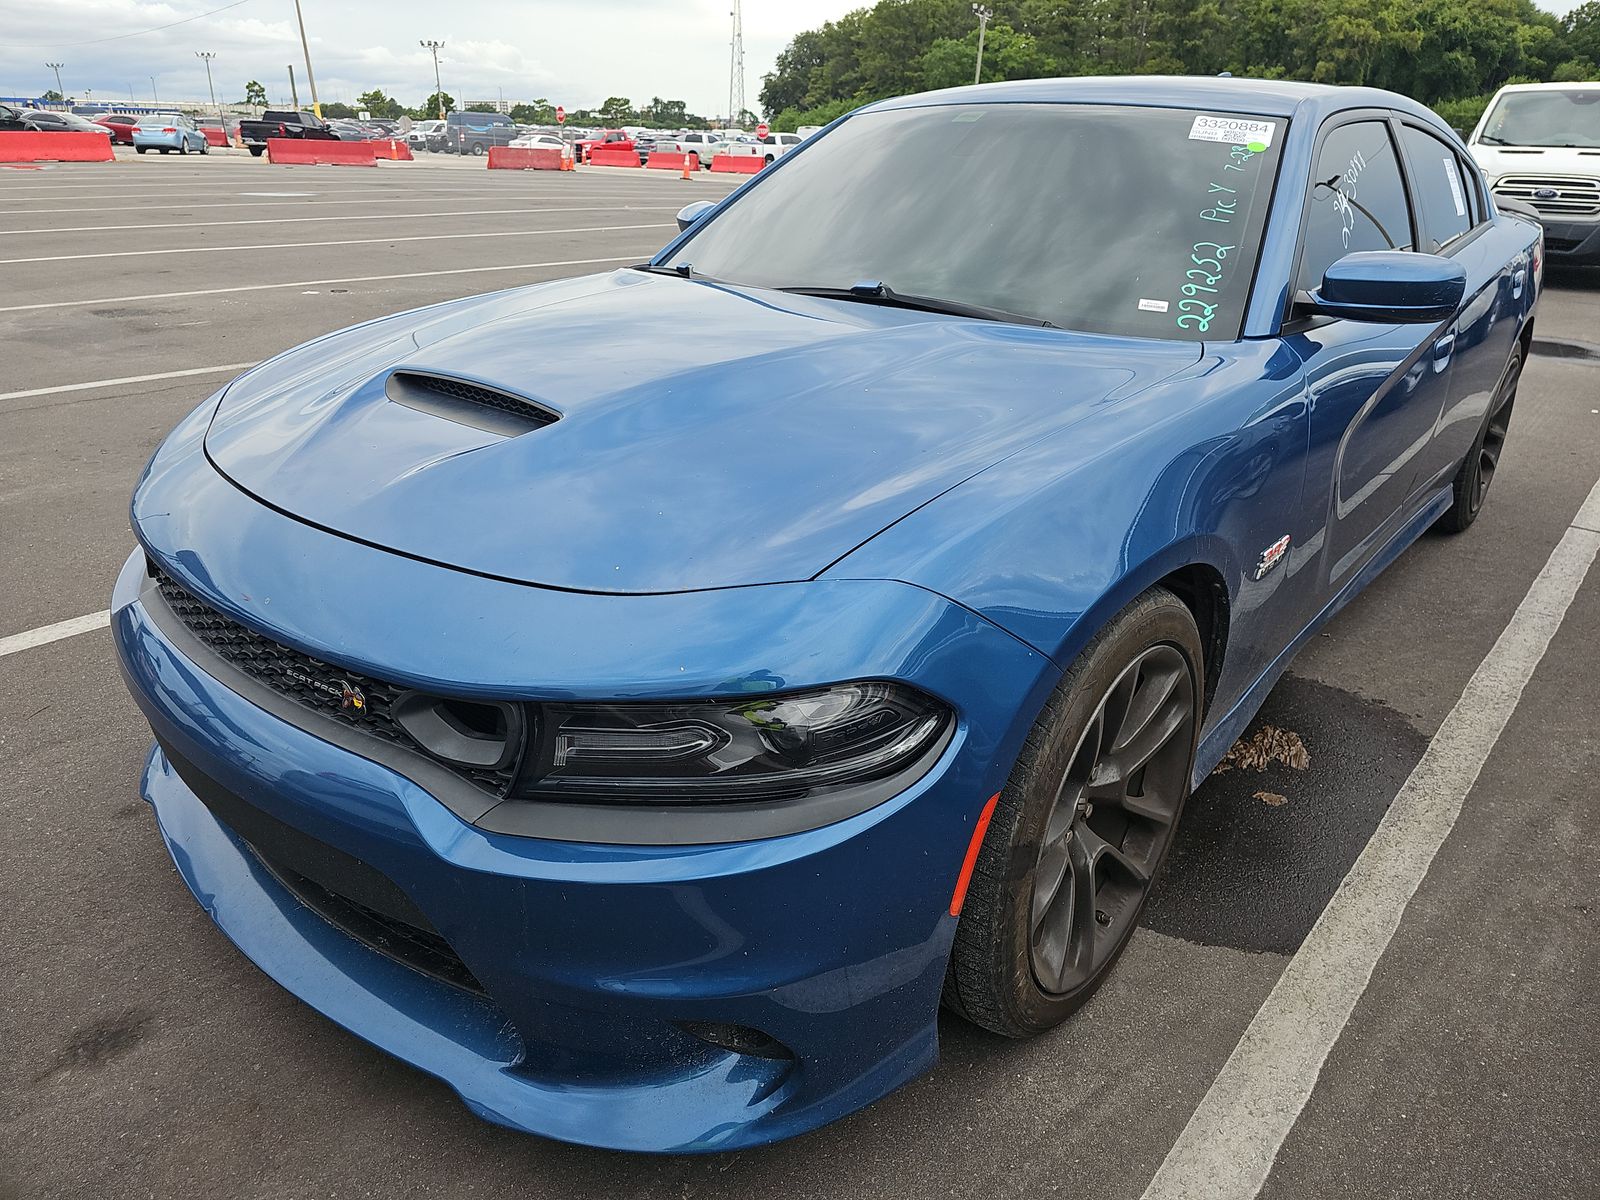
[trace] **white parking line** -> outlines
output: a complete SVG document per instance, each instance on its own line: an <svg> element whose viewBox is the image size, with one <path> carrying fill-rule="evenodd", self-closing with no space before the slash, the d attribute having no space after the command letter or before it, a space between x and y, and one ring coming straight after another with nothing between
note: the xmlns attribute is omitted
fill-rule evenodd
<svg viewBox="0 0 1600 1200"><path fill-rule="evenodd" d="M103 610L21 633L0 638L0 658L5 656L87 632L107 627L109 623L109 610Z"/></svg>
<svg viewBox="0 0 1600 1200"><path fill-rule="evenodd" d="M1600 550L1600 487L1597 483L1379 824L1373 836L1270 993L1142 1196L1144 1200L1251 1200L1259 1194L1283 1144L1439 848L1453 828L1464 802Z"/></svg>
<svg viewBox="0 0 1600 1200"><path fill-rule="evenodd" d="M349 283L377 282L479 273L556 268L574 266L594 266L641 261L646 253L602 258L509 264L354 277L331 278L160 293L37 303L0 307L1 313L184 298L291 288L302 288Z"/></svg>
<svg viewBox="0 0 1600 1200"><path fill-rule="evenodd" d="M66 227L50 227L22 230L0 230L0 236L34 236L47 234L116 232L132 230L145 231L158 229L219 228L285 223L312 223L479 216L484 215L516 215L546 213L624 211L648 212L676 210L678 204L646 205L619 203L575 206L517 208L486 210L456 210L425 212L386 212L300 217L264 218L240 220L198 221Z"/></svg>
<svg viewBox="0 0 1600 1200"><path fill-rule="evenodd" d="M187 254L236 252L363 245L409 243L414 242L580 234L599 232L621 232L646 229L677 228L672 222L534 230L520 230L418 235L294 243L274 243L101 252L97 253L0 259L0 265L9 265L131 257L142 257Z"/></svg>
<svg viewBox="0 0 1600 1200"><path fill-rule="evenodd" d="M244 362L150 374L31 389L0 394L0 402L49 395L106 388L110 387L242 370L254 366L256 362Z"/></svg>

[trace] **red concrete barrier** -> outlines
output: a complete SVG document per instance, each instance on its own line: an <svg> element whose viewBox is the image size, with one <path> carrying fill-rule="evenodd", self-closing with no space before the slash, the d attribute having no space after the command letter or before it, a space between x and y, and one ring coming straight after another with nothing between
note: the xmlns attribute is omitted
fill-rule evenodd
<svg viewBox="0 0 1600 1200"><path fill-rule="evenodd" d="M203 127L202 131L209 145L227 147L229 143L226 131L220 128Z"/></svg>
<svg viewBox="0 0 1600 1200"><path fill-rule="evenodd" d="M489 148L487 159L487 169L524 169L560 171L563 153L556 149L493 146Z"/></svg>
<svg viewBox="0 0 1600 1200"><path fill-rule="evenodd" d="M628 167L637 168L642 165L638 155L633 149L621 150L598 146L590 150L586 160L589 165L596 166Z"/></svg>
<svg viewBox="0 0 1600 1200"><path fill-rule="evenodd" d="M372 143L290 138L270 138L267 142L268 161L278 164L307 165L375 165L375 151Z"/></svg>
<svg viewBox="0 0 1600 1200"><path fill-rule="evenodd" d="M0 163L22 163L46 161L73 162L89 162L110 161L114 159L109 133L16 131L0 133Z"/></svg>
<svg viewBox="0 0 1600 1200"><path fill-rule="evenodd" d="M751 174L757 173L765 166L764 158L753 155L740 155L718 154L712 159L711 172Z"/></svg>
<svg viewBox="0 0 1600 1200"><path fill-rule="evenodd" d="M656 169L682 171L687 160L690 171L697 171L702 168L697 155L692 152L684 153L673 151L653 151L645 165L649 169Z"/></svg>
<svg viewBox="0 0 1600 1200"><path fill-rule="evenodd" d="M400 139L386 139L371 143L376 158L394 161L414 161L414 156L408 144Z"/></svg>

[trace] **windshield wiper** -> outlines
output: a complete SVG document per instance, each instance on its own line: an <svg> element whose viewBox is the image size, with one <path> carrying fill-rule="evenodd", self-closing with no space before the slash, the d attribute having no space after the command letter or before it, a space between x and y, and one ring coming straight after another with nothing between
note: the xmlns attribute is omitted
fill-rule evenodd
<svg viewBox="0 0 1600 1200"><path fill-rule="evenodd" d="M1494 135L1482 134L1478 140L1482 142L1500 145L1508 145L1512 144L1507 140Z"/></svg>
<svg viewBox="0 0 1600 1200"><path fill-rule="evenodd" d="M988 307L939 298L897 292L885 283L872 281L858 283L847 288L807 286L782 287L775 290L787 293L825 298L878 304L909 309L1001 322L1022 324L1046 328L1058 328L1047 320Z"/></svg>
<svg viewBox="0 0 1600 1200"><path fill-rule="evenodd" d="M691 264L680 264L676 266L656 265L648 263L634 265L631 269L644 272L668 275L685 279L693 277L693 269Z"/></svg>

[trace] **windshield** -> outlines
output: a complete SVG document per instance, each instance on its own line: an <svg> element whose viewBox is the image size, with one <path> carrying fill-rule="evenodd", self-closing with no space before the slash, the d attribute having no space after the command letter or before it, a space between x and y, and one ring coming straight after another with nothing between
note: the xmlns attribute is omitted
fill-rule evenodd
<svg viewBox="0 0 1600 1200"><path fill-rule="evenodd" d="M1600 88L1566 90L1546 89L1524 92L1512 92L1502 95L1484 124L1479 140L1495 145L1600 148Z"/></svg>
<svg viewBox="0 0 1600 1200"><path fill-rule="evenodd" d="M849 288L860 282L880 283L901 296L930 298L1008 313L1074 330L1146 337L1192 339L1238 337L1286 122L1191 110L1048 104L970 104L904 109L857 115L806 147L691 237L667 263L725 282L777 288Z"/></svg>

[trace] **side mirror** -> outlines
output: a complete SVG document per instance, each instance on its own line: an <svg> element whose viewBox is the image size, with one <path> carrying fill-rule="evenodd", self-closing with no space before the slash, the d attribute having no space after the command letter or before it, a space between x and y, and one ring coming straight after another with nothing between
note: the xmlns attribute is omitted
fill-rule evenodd
<svg viewBox="0 0 1600 1200"><path fill-rule="evenodd" d="M1327 267L1321 286L1310 294L1311 307L1316 313L1353 320L1386 323L1438 323L1455 315L1465 295L1466 272L1458 262L1436 255L1399 251L1368 251L1348 254Z"/></svg>
<svg viewBox="0 0 1600 1200"><path fill-rule="evenodd" d="M685 231L709 210L713 207L715 202L707 200L702 200L686 205L677 213L676 220L680 232Z"/></svg>

